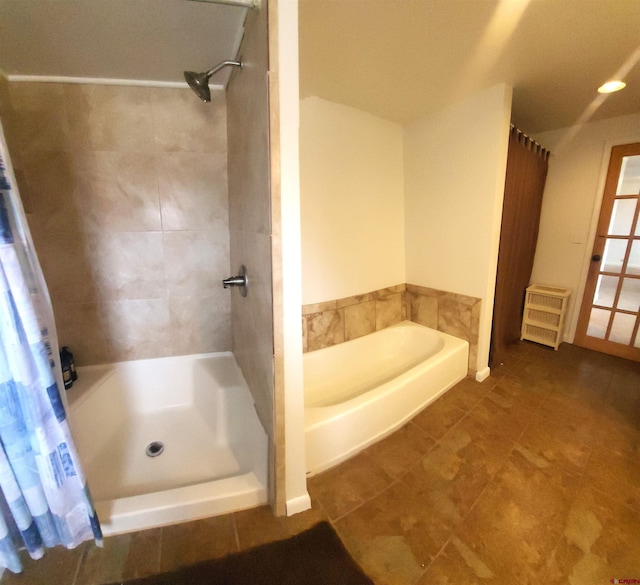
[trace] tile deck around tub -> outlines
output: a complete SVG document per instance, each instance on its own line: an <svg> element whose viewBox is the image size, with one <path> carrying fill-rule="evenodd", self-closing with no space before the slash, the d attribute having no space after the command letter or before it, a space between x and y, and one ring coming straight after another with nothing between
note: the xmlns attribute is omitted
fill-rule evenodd
<svg viewBox="0 0 640 585"><path fill-rule="evenodd" d="M640 364L562 344L558 351L522 341L482 385L467 378L391 436L340 465L308 480L314 509L289 518L275 518L266 507L183 524L106 538L103 550L86 543L72 551L52 549L38 562L23 557L25 572L19 576L5 572L0 584L98 585L110 581L145 576L288 537L326 518L331 522L355 559L378 585L512 584L597 585L616 579L640 579L640 415Z"/></svg>

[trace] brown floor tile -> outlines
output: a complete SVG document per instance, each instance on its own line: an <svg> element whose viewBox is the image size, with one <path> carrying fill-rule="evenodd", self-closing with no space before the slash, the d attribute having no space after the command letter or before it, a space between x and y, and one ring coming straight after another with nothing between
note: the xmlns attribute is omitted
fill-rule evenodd
<svg viewBox="0 0 640 585"><path fill-rule="evenodd" d="M640 541L640 514L632 512L624 505L611 499L589 486L585 486L578 494L570 510L563 535L555 553L547 575L543 581L549 585L563 585L567 583L578 583L582 585L598 585L611 582L612 579L631 578L640 578L640 549L637 545Z"/></svg>
<svg viewBox="0 0 640 585"><path fill-rule="evenodd" d="M440 400L442 400L466 412L472 408L491 390L493 386L485 386L467 378L463 380L445 393Z"/></svg>
<svg viewBox="0 0 640 585"><path fill-rule="evenodd" d="M490 567L471 549L454 535L443 550L429 566L424 574L415 585L503 585L512 581L507 575L499 573L495 567Z"/></svg>
<svg viewBox="0 0 640 585"><path fill-rule="evenodd" d="M319 504L312 502L312 509L287 517L275 517L269 505L234 513L240 549L243 550L270 542L287 538L310 528L321 521L328 520L328 516Z"/></svg>
<svg viewBox="0 0 640 585"><path fill-rule="evenodd" d="M481 382L479 382L472 377L466 378L470 381L475 384L480 386L488 392L504 377L504 374L498 370L494 372L493 369L489 376Z"/></svg>
<svg viewBox="0 0 640 585"><path fill-rule="evenodd" d="M98 548L87 543L78 573L75 585L98 585L123 579L135 578L157 573L160 567L160 553L161 529L154 529L140 532L109 537L104 538L104 548Z"/></svg>
<svg viewBox="0 0 640 585"><path fill-rule="evenodd" d="M594 364L585 363L577 366L575 365L555 369L555 379L557 383L553 392L566 395L587 404L596 403L604 398L610 383L612 375L610 371L597 368Z"/></svg>
<svg viewBox="0 0 640 585"><path fill-rule="evenodd" d="M411 487L421 501L428 501L434 505L433 514L441 517L452 527L460 523L464 518L492 477L504 463L513 445L502 436L471 417L467 417L447 433L439 443L402 481Z"/></svg>
<svg viewBox="0 0 640 585"><path fill-rule="evenodd" d="M511 355L517 355L523 357L528 357L545 356L554 351L550 346L540 344L527 340L522 340L513 344L508 347L508 353Z"/></svg>
<svg viewBox="0 0 640 585"><path fill-rule="evenodd" d="M542 391L538 388L529 386L512 376L506 375L495 385L490 394L498 398L508 406L517 406L531 410L536 410L547 395L547 391Z"/></svg>
<svg viewBox="0 0 640 585"><path fill-rule="evenodd" d="M266 543L286 538L290 535L285 526L280 522L280 518L273 515L272 509L268 506L262 506L257 508L236 512L234 514L238 537L240 551Z"/></svg>
<svg viewBox="0 0 640 585"><path fill-rule="evenodd" d="M599 413L594 430L593 439L596 444L610 449L619 454L634 459L640 464L640 365L631 369L627 369L614 373Z"/></svg>
<svg viewBox="0 0 640 585"><path fill-rule="evenodd" d="M102 549L86 543L83 545L85 549L76 580L74 585L99 585L103 583L113 582L125 578L125 571L128 564L130 570L134 570L132 564L128 563L130 556L141 558L146 565L147 570L144 574L157 572L159 568L159 557L158 552L160 541L159 529L153 532L156 538L149 537L149 531L106 537ZM153 561L149 560L153 556Z"/></svg>
<svg viewBox="0 0 640 585"><path fill-rule="evenodd" d="M495 376L500 379L506 375L510 375L512 371L519 370L524 365L524 360L516 356L513 356L501 362L491 366L491 376Z"/></svg>
<svg viewBox="0 0 640 585"><path fill-rule="evenodd" d="M593 449L586 471L587 480L594 488L603 492L615 500L640 513L640 467L637 462L632 459L621 456L616 453L598 446Z"/></svg>
<svg viewBox="0 0 640 585"><path fill-rule="evenodd" d="M465 412L442 397L431 404L419 413L412 419L412 423L436 439L440 439L444 434L460 420L464 417ZM448 391L452 392L455 388Z"/></svg>
<svg viewBox="0 0 640 585"><path fill-rule="evenodd" d="M546 573L553 552L563 532L572 500L577 488L578 480L575 476L550 469L542 469L531 463L515 450L479 499L455 535L472 551L477 562L491 569L492 573L508 576L504 583L513 581L527 585L543 583L542 577Z"/></svg>
<svg viewBox="0 0 640 585"><path fill-rule="evenodd" d="M127 559L131 542L131 536L127 534L104 539L104 546L100 548L88 543L82 544L84 549L76 582L82 585L98 585L121 579Z"/></svg>
<svg viewBox="0 0 640 585"><path fill-rule="evenodd" d="M170 571L180 567L211 559L223 557L238 550L233 514L226 515L170 526L162 528L161 572Z"/></svg>
<svg viewBox="0 0 640 585"><path fill-rule="evenodd" d="M565 343L561 345L552 365L556 367L562 367L569 370L579 370L584 372L588 375L592 375L594 372L599 374L608 372L610 373L623 368L632 363L631 361L586 349L575 345Z"/></svg>
<svg viewBox="0 0 640 585"><path fill-rule="evenodd" d="M129 549L129 553L124 568L122 578L127 579L139 578L158 573L160 569L160 561L162 534L162 528L157 528L138 532L131 534L131 539Z"/></svg>
<svg viewBox="0 0 640 585"><path fill-rule="evenodd" d="M591 438L594 444L609 449L618 454L633 459L640 465L640 415L635 408L626 408L617 407L607 404L602 407L596 421Z"/></svg>
<svg viewBox="0 0 640 585"><path fill-rule="evenodd" d="M93 543L85 543L76 549L68 550L62 547L57 547L47 550L44 556L38 560L32 560L24 550L19 553L23 568L22 573L14 574L5 569L4 573L0 581L4 585L73 585L83 553L88 546L95 547Z"/></svg>
<svg viewBox="0 0 640 585"><path fill-rule="evenodd" d="M338 521L334 526L356 561L377 585L405 585L416 581L450 536L453 526L450 520L435 512L440 510L440 502L420 499L416 491L401 482L397 482L388 489Z"/></svg>
<svg viewBox="0 0 640 585"><path fill-rule="evenodd" d="M281 522L282 522L290 535L297 534L312 527L319 522L324 521L329 521L329 516L319 502L312 499L312 508L303 512L287 517L280 517Z"/></svg>
<svg viewBox="0 0 640 585"><path fill-rule="evenodd" d="M588 404L563 394L556 393L552 395L548 395L542 402L537 412L538 415L550 421L563 426L585 441L592 441L594 429L600 413L598 406Z"/></svg>
<svg viewBox="0 0 640 585"><path fill-rule="evenodd" d="M590 407L598 409L605 402L606 386L593 387L589 387L571 382L561 382L552 391L550 395L562 396L567 397L583 405L589 405Z"/></svg>
<svg viewBox="0 0 640 585"><path fill-rule="evenodd" d="M319 502L331 519L336 519L353 509L382 491L395 480L388 474L365 452L360 454L334 468L312 477L308 481L308 489L311 497Z"/></svg>
<svg viewBox="0 0 640 585"><path fill-rule="evenodd" d="M640 374L640 363L637 369L617 372L612 375L605 398L605 402L620 411L628 411L634 414L637 420L640 413Z"/></svg>
<svg viewBox="0 0 640 585"><path fill-rule="evenodd" d="M516 379L522 383L526 387L528 391L538 393L544 393L556 391L561 382L558 377L557 371L552 365L557 357L553 355L553 350L548 354L546 347L541 355L527 355L511 365L501 367L504 374Z"/></svg>
<svg viewBox="0 0 640 585"><path fill-rule="evenodd" d="M588 461L591 451L591 447L569 427L548 420L537 414L518 440L518 445L523 448L519 451L533 463L543 467L558 465L566 471L573 473L582 473Z"/></svg>
<svg viewBox="0 0 640 585"><path fill-rule="evenodd" d="M518 439L534 415L534 411L515 404L513 400L506 398L500 391L497 386L475 406L470 412L470 416L480 421L508 439L514 441Z"/></svg>
<svg viewBox="0 0 640 585"><path fill-rule="evenodd" d="M405 473L433 448L436 443L434 439L428 436L421 428L410 422L388 437L369 447L365 452L390 476L396 478L400 477Z"/></svg>

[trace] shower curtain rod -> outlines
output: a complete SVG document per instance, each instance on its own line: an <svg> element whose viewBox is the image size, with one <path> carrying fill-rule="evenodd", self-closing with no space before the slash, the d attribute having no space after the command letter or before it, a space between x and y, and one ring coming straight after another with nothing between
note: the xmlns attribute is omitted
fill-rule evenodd
<svg viewBox="0 0 640 585"><path fill-rule="evenodd" d="M512 123L510 125L510 132L516 132L518 137L519 142L522 138L524 141L524 145L530 149L536 151L542 156L544 160L548 160L550 156L551 152L536 141L527 135L519 129Z"/></svg>
<svg viewBox="0 0 640 585"><path fill-rule="evenodd" d="M205 2L226 5L236 6L254 9L258 10L260 7L261 0L189 0L196 2Z"/></svg>

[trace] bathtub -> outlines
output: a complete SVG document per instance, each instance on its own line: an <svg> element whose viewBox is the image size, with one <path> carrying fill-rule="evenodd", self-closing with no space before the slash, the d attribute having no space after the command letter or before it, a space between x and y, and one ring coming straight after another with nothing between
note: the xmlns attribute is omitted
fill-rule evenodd
<svg viewBox="0 0 640 585"><path fill-rule="evenodd" d="M77 368L78 379L67 393L72 431L104 533L108 535L161 526L257 506L267 502L267 438L255 412L249 390L232 354L227 352L134 361Z"/></svg>
<svg viewBox="0 0 640 585"><path fill-rule="evenodd" d="M304 376L306 470L311 475L332 467L401 427L404 423L466 376L468 369L468 342L409 321L404 321L396 325L344 343L305 353L303 358Z"/></svg>

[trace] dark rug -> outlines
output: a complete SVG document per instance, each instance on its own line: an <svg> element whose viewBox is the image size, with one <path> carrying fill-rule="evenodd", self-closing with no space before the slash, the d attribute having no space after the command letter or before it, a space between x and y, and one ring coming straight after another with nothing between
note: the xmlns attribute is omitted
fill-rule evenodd
<svg viewBox="0 0 640 585"><path fill-rule="evenodd" d="M288 539L270 543L214 560L203 562L167 573L121 582L120 585L373 585L373 581L369 579L352 559L329 523L321 522L310 529Z"/></svg>

